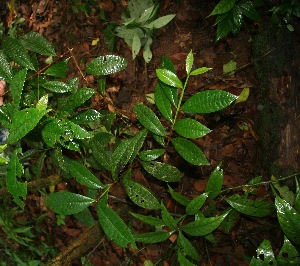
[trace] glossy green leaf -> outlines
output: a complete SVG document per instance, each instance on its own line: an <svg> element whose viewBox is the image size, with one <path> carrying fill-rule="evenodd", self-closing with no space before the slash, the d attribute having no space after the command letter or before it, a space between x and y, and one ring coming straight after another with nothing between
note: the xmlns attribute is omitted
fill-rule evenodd
<svg viewBox="0 0 300 266"><path fill-rule="evenodd" d="M48 94L46 94L41 97L36 105L36 109L38 109L40 111L46 111L48 104Z"/></svg>
<svg viewBox="0 0 300 266"><path fill-rule="evenodd" d="M20 40L20 41L25 48L31 51L38 53L42 55L51 56L55 56L56 54L51 44L46 38L39 34L35 32L29 32L21 37Z"/></svg>
<svg viewBox="0 0 300 266"><path fill-rule="evenodd" d="M166 136L166 132L160 121L153 111L148 107L143 104L138 104L134 106L134 110L140 123L147 129L153 133L160 136Z"/></svg>
<svg viewBox="0 0 300 266"><path fill-rule="evenodd" d="M161 81L158 81L158 85L156 86L160 86L160 87L167 98L172 105L177 106L178 102L178 88L170 86L166 84Z"/></svg>
<svg viewBox="0 0 300 266"><path fill-rule="evenodd" d="M258 21L260 18L259 14L258 13L255 9L254 6L254 2L250 1L239 1L241 2L237 3L238 7L242 10L243 15L244 15L250 19L254 21Z"/></svg>
<svg viewBox="0 0 300 266"><path fill-rule="evenodd" d="M220 17L217 27L217 34L216 41L218 41L223 38L229 33L231 32L234 33L234 34L239 32L241 30L235 24L233 18L232 10L228 12L220 15L219 17Z"/></svg>
<svg viewBox="0 0 300 266"><path fill-rule="evenodd" d="M177 223L176 221L166 208L162 202L161 205L161 212L162 220L164 221L165 225L169 227L170 229L175 230L177 229Z"/></svg>
<svg viewBox="0 0 300 266"><path fill-rule="evenodd" d="M45 124L42 130L42 137L44 141L49 147L53 147L55 144L65 132L63 123L61 122L63 121L53 118L51 118L47 120L46 119Z"/></svg>
<svg viewBox="0 0 300 266"><path fill-rule="evenodd" d="M160 145L164 148L165 146L165 138L162 136L157 135L153 135L154 140Z"/></svg>
<svg viewBox="0 0 300 266"><path fill-rule="evenodd" d="M127 61L123 58L119 56L113 55L107 55L105 56L101 56L94 59L89 63L88 64L86 68L86 73L94 75L107 75L115 73L124 70L127 66Z"/></svg>
<svg viewBox="0 0 300 266"><path fill-rule="evenodd" d="M291 243L287 238L288 237L284 236L284 243L278 255L277 259L278 265L285 266L295 265L300 265L300 258L299 254L297 250Z"/></svg>
<svg viewBox="0 0 300 266"><path fill-rule="evenodd" d="M71 175L71 176L75 178L77 182L89 188L94 189L99 189L104 187L104 186L97 177L92 174L86 167L76 161L65 158L65 165L67 170Z"/></svg>
<svg viewBox="0 0 300 266"><path fill-rule="evenodd" d="M161 219L151 216L147 215L143 215L139 214L131 213L134 217L138 219L147 224L154 226L160 227L165 225L164 221Z"/></svg>
<svg viewBox="0 0 300 266"><path fill-rule="evenodd" d="M96 91L94 89L90 88L81 88L71 95L67 97L60 99L59 104L59 109L70 113L75 110L75 109L83 104L95 94L96 94Z"/></svg>
<svg viewBox="0 0 300 266"><path fill-rule="evenodd" d="M277 196L276 195L275 201L275 205L277 210L277 214L278 220L283 231L288 238L292 241L299 245L300 243L300 215L289 203Z"/></svg>
<svg viewBox="0 0 300 266"><path fill-rule="evenodd" d="M205 202L208 196L206 193L204 193L202 194L190 201L186 207L186 213L189 215L194 215L201 209Z"/></svg>
<svg viewBox="0 0 300 266"><path fill-rule="evenodd" d="M111 156L108 152L108 144L111 138L111 135L109 139L108 135L107 136L108 139L105 139L105 135L102 134L106 134L108 133L99 133L96 135L95 135L93 140L91 144L91 147L93 156L98 163L106 169L109 170L111 170L112 164L112 160ZM100 134L102 138L101 141L97 141L96 138L98 134Z"/></svg>
<svg viewBox="0 0 300 266"><path fill-rule="evenodd" d="M173 138L171 141L177 151L181 156L184 159L188 162L194 165L209 165L209 163L206 158L202 151L192 142L188 140L181 138Z"/></svg>
<svg viewBox="0 0 300 266"><path fill-rule="evenodd" d="M0 78L1 80L5 80L7 82L11 81L13 77L10 67L9 63L3 51L0 51Z"/></svg>
<svg viewBox="0 0 300 266"><path fill-rule="evenodd" d="M274 205L268 202L266 202L258 200L250 200L246 198L242 197L238 195L234 195L229 198L226 199L227 203L233 208L242 213L246 215L257 217L265 217L265 216L273 214L275 210L274 209Z"/></svg>
<svg viewBox="0 0 300 266"><path fill-rule="evenodd" d="M236 0L221 0L213 10L209 16L222 14L227 12L233 8L235 4Z"/></svg>
<svg viewBox="0 0 300 266"><path fill-rule="evenodd" d="M132 138L131 139L132 142L134 142L133 152L132 153L129 161L131 164L136 157L139 151L143 145L144 143L144 141L148 133L148 130L144 129L142 130Z"/></svg>
<svg viewBox="0 0 300 266"><path fill-rule="evenodd" d="M196 69L191 72L190 74L191 76L196 75L200 75L205 73L212 69L213 68L202 67L197 69Z"/></svg>
<svg viewBox="0 0 300 266"><path fill-rule="evenodd" d="M160 68L162 69L166 69L174 73L175 74L176 74L176 70L174 65L172 61L169 57L165 56L163 56L161 61Z"/></svg>
<svg viewBox="0 0 300 266"><path fill-rule="evenodd" d="M158 29L168 24L176 15L171 15L173 14L169 15L168 15L160 17L153 21L148 24L145 24L144 27L150 29Z"/></svg>
<svg viewBox="0 0 300 266"><path fill-rule="evenodd" d="M178 238L178 243L182 250L182 252L185 257L188 256L193 259L197 261L200 259L198 253L196 249L189 240L185 237L181 231L179 231Z"/></svg>
<svg viewBox="0 0 300 266"><path fill-rule="evenodd" d="M26 69L36 70L31 60L29 55L20 42L16 39L10 37L6 37L3 41L2 46L4 53L15 62L23 67L28 68Z"/></svg>
<svg viewBox="0 0 300 266"><path fill-rule="evenodd" d="M165 153L165 150L163 149L152 149L154 150L149 150L143 151L139 153L139 158L144 161L152 161L158 158Z"/></svg>
<svg viewBox="0 0 300 266"><path fill-rule="evenodd" d="M223 171L218 165L211 174L209 178L208 182L206 186L205 191L210 199L213 199L218 196L221 191L223 182Z"/></svg>
<svg viewBox="0 0 300 266"><path fill-rule="evenodd" d="M268 240L264 240L257 249L257 258L254 258L254 257L251 259L250 266L257 266L272 265L277 266L277 262L274 255L271 245L270 241Z"/></svg>
<svg viewBox="0 0 300 266"><path fill-rule="evenodd" d="M7 169L6 180L6 185L9 192L9 193L13 195L14 199L15 202L23 209L25 205L20 199L21 196L24 200L26 198L27 192L27 187L26 183L22 183L17 180L17 178L21 178L23 173L23 167L21 163L19 162L18 155L17 156L18 151L14 150L12 154L8 163Z"/></svg>
<svg viewBox="0 0 300 266"><path fill-rule="evenodd" d="M291 191L290 191L289 187L285 185L281 185L279 181L275 176L271 176L272 185L274 186L279 193L280 197L286 201L292 206L294 205L295 200L295 196L293 192Z"/></svg>
<svg viewBox="0 0 300 266"><path fill-rule="evenodd" d="M89 110L82 112L72 117L70 120L71 121L76 124L87 124L98 119L98 118L102 117L102 114L97 111L93 109L89 109Z"/></svg>
<svg viewBox="0 0 300 266"><path fill-rule="evenodd" d="M157 76L161 81L170 86L178 88L183 88L183 85L181 81L177 76L176 74L169 70L165 69L157 69L156 72Z"/></svg>
<svg viewBox="0 0 300 266"><path fill-rule="evenodd" d="M145 170L150 174L156 178L165 182L178 182L181 178L183 175L177 168L171 165L154 161L152 162L142 162L142 165Z"/></svg>
<svg viewBox="0 0 300 266"><path fill-rule="evenodd" d="M219 90L205 90L207 91L200 92L194 95L187 100L182 106L182 110L189 113L195 113L199 114L208 113L214 112L223 109L229 105L237 98L236 96L225 91Z"/></svg>
<svg viewBox="0 0 300 266"><path fill-rule="evenodd" d="M51 210L55 212L56 213L63 215L69 215L77 213L81 211L86 208L96 200L86 197L82 195L69 192L55 192L50 194L49 195L46 200L47 203Z"/></svg>
<svg viewBox="0 0 300 266"><path fill-rule="evenodd" d="M62 120L63 124L64 124L65 132L64 138L67 140L70 139L82 139L91 138L94 136L83 128L76 124L66 119Z"/></svg>
<svg viewBox="0 0 300 266"><path fill-rule="evenodd" d="M136 247L135 241L130 229L127 226L117 213L112 210L111 208L107 207L107 202L104 196L97 205L99 222L100 222L102 228L108 238L117 244L122 247L127 247L129 243L133 248L137 248Z"/></svg>
<svg viewBox="0 0 300 266"><path fill-rule="evenodd" d="M202 219L191 222L182 227L182 230L186 233L192 236L204 236L212 232L218 228L218 227L222 222L228 214L229 213L228 211L222 215L216 217L202 218Z"/></svg>
<svg viewBox="0 0 300 266"><path fill-rule="evenodd" d="M211 132L211 130L199 122L193 119L189 118L184 118L186 119L181 119L176 121L174 125L174 128L177 133L182 136L188 138L198 138L202 137Z"/></svg>
<svg viewBox="0 0 300 266"><path fill-rule="evenodd" d="M158 243L162 242L166 240L171 236L173 232L170 232L159 231L155 232L152 232L140 234L134 236L135 241L140 242L151 244L152 243Z"/></svg>
<svg viewBox="0 0 300 266"><path fill-rule="evenodd" d="M27 71L26 69L22 69L14 75L12 80L10 84L10 93L12 97L12 108L14 111L14 112L19 109L19 106L21 98L22 92L24 85L27 73Z"/></svg>
<svg viewBox="0 0 300 266"><path fill-rule="evenodd" d="M44 73L45 74L49 76L51 76L59 78L66 78L66 73L68 70L68 63L70 58L68 58L64 60L54 64L49 67Z"/></svg>
<svg viewBox="0 0 300 266"><path fill-rule="evenodd" d="M168 121L172 122L172 111L171 104L168 98L165 94L163 89L160 82L159 82L155 88L155 94L154 92L155 98L155 103L158 109L161 113Z"/></svg>
<svg viewBox="0 0 300 266"><path fill-rule="evenodd" d="M43 86L43 87L53 92L59 93L63 93L71 91L71 87L66 84L66 83L59 81L49 81L41 85Z"/></svg>
<svg viewBox="0 0 300 266"><path fill-rule="evenodd" d="M295 208L298 213L300 213L300 189L299 182L297 178L295 178L296 187L295 202L294 208Z"/></svg>
<svg viewBox="0 0 300 266"><path fill-rule="evenodd" d="M185 64L186 66L186 71L187 75L189 75L192 69L194 62L194 57L192 51L192 49L187 56Z"/></svg>
<svg viewBox="0 0 300 266"><path fill-rule="evenodd" d="M231 209L230 213L228 214L221 224L221 228L225 233L229 233L235 225L236 223L235 224L236 219L240 216L240 213L234 209Z"/></svg>
<svg viewBox="0 0 300 266"><path fill-rule="evenodd" d="M193 263L183 255L181 251L179 250L177 253L178 259L178 263L179 261L180 266L195 266L197 265Z"/></svg>
<svg viewBox="0 0 300 266"><path fill-rule="evenodd" d="M129 170L122 178L122 182L127 193L129 197L134 203L143 208L151 210L154 209L160 209L160 205L158 201L155 197L148 189L141 185L135 182L131 179L131 170Z"/></svg>
<svg viewBox="0 0 300 266"><path fill-rule="evenodd" d="M169 191L173 199L177 202L183 206L187 206L189 204L190 200L188 198L177 192L175 192L168 184Z"/></svg>
<svg viewBox="0 0 300 266"><path fill-rule="evenodd" d="M38 123L43 116L50 110L46 110L40 111L38 109L34 108L27 108L16 112L12 118L12 123L10 129L10 134L8 138L7 143L10 144L17 142L19 140L32 130Z"/></svg>

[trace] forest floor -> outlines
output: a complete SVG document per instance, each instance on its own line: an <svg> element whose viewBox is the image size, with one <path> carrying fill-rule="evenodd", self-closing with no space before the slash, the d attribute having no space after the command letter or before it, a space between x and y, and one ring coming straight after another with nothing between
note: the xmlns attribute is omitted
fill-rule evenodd
<svg viewBox="0 0 300 266"><path fill-rule="evenodd" d="M270 176L262 167L257 151L259 140L256 125L259 85L252 62L251 47L251 37L259 29L259 25L254 25L234 36L230 36L216 43L216 29L213 25L215 18L207 17L216 4L212 1L183 0L179 1L163 1L159 15L176 14L175 19L157 32L152 48L153 58L149 64L145 65L142 55L138 55L135 61L132 60L131 50L122 39L118 39L114 53L125 58L130 62L125 70L109 77L107 90L116 107L128 113L133 113L133 105L142 101L151 107L145 95L153 93L157 80L155 72L163 56L171 57L179 77L184 78L185 59L190 50L194 52L195 65L214 68L209 72L199 77L191 78L188 85L188 96L204 89L221 89L239 95L244 88L250 88L250 95L247 101L232 106L223 111L198 117L201 122L213 130L210 134L196 141L212 165L203 167L191 166L175 156L172 163L184 173L184 178L172 188L191 199L203 192L211 171L222 162L224 173L224 189L243 185L256 176L263 176L263 180L269 180ZM80 75L79 69L84 70L87 63L97 56L110 54L103 31L106 26L105 22L99 18L100 8L105 12L107 20L119 22L124 9L121 1L113 2L109 0L100 1L99 6L93 6L91 13L87 15L82 12L75 14L69 1L43 0L45 1L16 1L16 9L18 16L26 18L22 25L24 32L35 31L47 38L56 48L58 54L63 54L72 48L72 52L65 57L73 56L77 62L70 60L68 79ZM256 256L256 249L264 239L269 239L273 244L282 243L282 232L278 229L276 217L258 219L242 216L236 221L232 230L226 233L218 229L214 234L217 243L210 243L204 239L195 239L194 242L201 256L201 265L248 265L252 256ZM168 249L170 242L145 246L138 252L121 248L103 238L99 245L86 254L92 265L142 265L145 259L165 265L172 265L172 255L160 261ZM71 217L66 217L65 225L57 225L53 213L52 218L43 223L44 230L51 233L52 245L58 250L62 250L68 246L70 242L79 236L86 228ZM167 187L161 184L146 180L145 173L140 169L134 169L135 180L144 184L164 201L169 210L174 214L183 212L167 194ZM37 194L28 195L27 205L35 217L40 213ZM234 75L223 75L223 68L231 59L237 63L237 70ZM270 199L270 188L261 186L257 192L256 199ZM93 76L87 76L81 79L82 86L97 86ZM93 103L98 109L105 108L100 99L94 98ZM115 196L122 199L126 195L121 188ZM63 189L65 184L61 184L57 189ZM72 265L81 265L78 261ZM41 234L41 241L45 241ZM275 246L275 251L280 246ZM144 230L141 226L140 231Z"/></svg>

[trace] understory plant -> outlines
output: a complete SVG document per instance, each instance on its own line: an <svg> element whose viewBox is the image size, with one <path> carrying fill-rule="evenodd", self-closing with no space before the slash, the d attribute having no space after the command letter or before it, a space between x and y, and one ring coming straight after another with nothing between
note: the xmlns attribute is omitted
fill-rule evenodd
<svg viewBox="0 0 300 266"><path fill-rule="evenodd" d="M151 46L153 41L153 37L157 29L161 28L170 22L176 15L168 15L157 18L157 14L159 9L159 2L152 0L139 1L141 0L130 0L127 2L128 6L122 16L122 21L121 25L115 28L116 35L121 38L131 47L132 51L132 58L135 59L135 58L143 46L143 58L147 63L151 61L152 57Z"/></svg>
<svg viewBox="0 0 300 266"><path fill-rule="evenodd" d="M128 64L124 58L113 55L99 56L88 63L84 73L98 77L98 89L79 87L79 78L66 79L69 60L75 60L70 49L65 55L57 57L50 43L38 33L30 33L18 38L7 37L3 40L0 53L0 78L5 91L0 113L0 125L9 133L1 147L3 152L1 160L1 192L7 190L19 208L24 211L27 194L27 183L59 176L63 180L75 182L85 188L81 191L56 191L52 186L50 194L43 190L42 195L50 209L61 217L72 215L89 228L98 222L108 239L125 248L129 245L136 250L141 243L159 243L167 240L173 235L176 239L173 246L180 265L198 265L200 257L192 239L199 237L215 242L213 232L219 228L227 232L233 227L235 219L242 215L260 218L273 214L276 210L279 222L287 238L295 243L300 245L299 234L299 202L300 194L298 185L292 197L286 198L287 193L276 180L272 182L274 189L275 203L252 199L256 189L261 183L261 177L249 181L242 193L236 193L230 196L224 196L223 186L223 171L220 164L213 170L203 193L191 200L171 188L183 178L183 173L165 158L174 156L173 149L189 164L200 166L209 165L209 161L194 141L208 134L211 130L197 120L195 115L219 111L229 106L237 97L229 92L218 90L209 90L201 91L187 98L186 93L190 77L206 73L210 68L203 67L194 69L194 57L192 51L188 54L185 64L187 76L184 81L179 79L171 60L165 56L156 72L159 81L154 92L156 111L142 103L136 104L134 110L137 121L131 117L127 117L129 124L135 124L137 129L135 133L118 127L118 116L124 119L124 112L113 113L91 107L92 97L97 94L106 103L113 104L106 95L105 86L106 76L124 70ZM113 208L109 200L115 188L115 183L123 186L129 199L141 209L149 210L150 214L131 213L133 217L151 226L152 232L137 234L129 221L124 221L121 212ZM184 214L179 216L171 213L165 205L150 189L135 181L132 171L141 167L153 182L165 183L171 196L184 210ZM226 203L226 207L218 208L217 203L220 199ZM92 207L97 214L97 218L93 217ZM287 264L291 257L284 257ZM293 253L298 259L298 253ZM48 57L45 62L41 59Z"/></svg>

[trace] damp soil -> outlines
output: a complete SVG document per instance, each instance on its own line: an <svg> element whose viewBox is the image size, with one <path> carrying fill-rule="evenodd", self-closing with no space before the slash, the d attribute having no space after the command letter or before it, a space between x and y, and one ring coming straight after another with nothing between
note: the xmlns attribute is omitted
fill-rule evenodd
<svg viewBox="0 0 300 266"><path fill-rule="evenodd" d="M250 88L250 95L247 101L232 106L220 112L196 118L214 131L195 143L203 150L212 166L198 167L187 164L174 153L171 157L172 163L184 173L183 179L177 184L172 184L173 189L192 199L203 192L211 171L222 162L224 173L224 189L241 186L256 176L262 176L266 182L274 172L280 175L298 170L299 137L295 135L299 130L299 85L295 78L299 77L299 48L299 42L291 33L280 33L263 22L251 25L235 36L230 35L221 41L215 43L216 31L213 18L207 17L216 4L212 1L185 0L177 1L162 1L160 15L176 14L175 19L157 32L152 48L153 58L149 64L145 64L140 53L133 62L130 49L123 40L117 40L114 52L110 52L104 32L108 20L119 22L126 1L116 1L104 0L91 7L92 12L88 14L81 12L75 14L68 1L42 0L44 1L16 1L16 15L25 19L21 26L24 32L35 31L46 37L56 48L59 54L74 57L70 60L68 78L79 76L81 85L97 88L97 82L93 76L81 76L80 70L84 70L87 63L96 57L112 53L125 57L129 63L127 69L109 77L107 91L115 106L127 114L133 114L133 107L136 103L143 102L152 108L145 95L153 93L157 80L155 73L163 56L171 57L179 77L184 78L184 61L191 48L195 58L195 66L212 67L212 71L200 77L191 78L187 90L187 96L206 89L221 89L239 95L244 88ZM215 244L203 238L191 239L201 257L201 265L248 265L252 256L256 256L256 249L264 239L269 239L277 253L284 239L274 216L261 219L240 216L229 233L218 229L214 234ZM86 254L92 265L142 265L147 258L158 265L175 265L176 258L171 239L162 244L140 245L140 250L123 249L103 238L97 245L89 250ZM51 245L62 251L87 228L71 217L66 217L66 225L57 226L54 214L49 214L49 218L44 226L46 231L51 231ZM133 172L136 181L148 187L157 197L161 199L172 213L181 214L184 210L171 199L164 184L157 182L137 167ZM124 202L112 202L112 206L123 210L124 219L130 219L135 230L142 233L149 231L148 227L128 217L128 212L132 210L143 214L149 213ZM255 199L272 200L270 188L262 185L257 192ZM233 59L237 64L237 70L234 75L223 75L223 65ZM107 108L114 112L114 107L105 105L100 98L94 97L92 106L99 110ZM39 208L39 196L33 194L27 199L31 209ZM125 192L120 187L114 190L116 198L127 200ZM218 203L219 212L226 209L226 204L221 199ZM283 45L286 34L293 40L285 48ZM107 21L100 20L100 10L104 11ZM7 14L3 13L7 23L11 22ZM72 265L81 265L79 257ZM285 159L292 148L290 160ZM64 183L55 189L64 189ZM274 67L274 61L278 62L278 68ZM92 40L99 40L94 46ZM280 61L276 58L280 54Z"/></svg>

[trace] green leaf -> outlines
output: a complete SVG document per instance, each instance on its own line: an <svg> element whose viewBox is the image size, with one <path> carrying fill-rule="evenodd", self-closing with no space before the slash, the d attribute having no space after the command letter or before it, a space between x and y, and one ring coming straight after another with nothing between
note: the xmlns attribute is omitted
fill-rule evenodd
<svg viewBox="0 0 300 266"><path fill-rule="evenodd" d="M12 118L12 123L10 129L10 134L7 141L8 145L16 142L22 138L34 128L45 114L51 110L47 110L39 111L38 109L34 108L27 108L16 112Z"/></svg>
<svg viewBox="0 0 300 266"><path fill-rule="evenodd" d="M202 151L193 143L191 141L181 138L173 138L171 141L177 151L181 156L184 159L188 162L194 165L209 165L209 163L206 158Z"/></svg>
<svg viewBox="0 0 300 266"><path fill-rule="evenodd" d="M42 55L51 56L55 56L56 54L52 46L45 37L35 32L29 32L21 37L20 40L20 41L25 48L31 51L38 53Z"/></svg>
<svg viewBox="0 0 300 266"><path fill-rule="evenodd" d="M281 185L276 177L272 175L271 178L272 184L276 189L279 193L280 197L286 201L292 206L294 205L295 200L295 196L293 192L289 190L289 187L285 185Z"/></svg>
<svg viewBox="0 0 300 266"><path fill-rule="evenodd" d="M39 100L36 105L36 109L38 109L40 111L46 111L48 104L48 94L46 94L42 96Z"/></svg>
<svg viewBox="0 0 300 266"><path fill-rule="evenodd" d="M104 186L97 177L92 174L86 167L76 161L66 158L65 159L65 165L67 170L71 175L71 176L75 178L77 182L89 188L94 189L99 189L104 187Z"/></svg>
<svg viewBox="0 0 300 266"><path fill-rule="evenodd" d="M63 215L69 215L77 213L81 211L86 208L96 200L89 198L82 195L69 192L53 192L55 193L51 193L47 198L46 201L51 210L55 212L56 213Z"/></svg>
<svg viewBox="0 0 300 266"><path fill-rule="evenodd" d="M15 62L23 67L33 70L36 70L31 60L29 55L20 42L16 39L10 37L6 37L3 41L2 46L4 53Z"/></svg>
<svg viewBox="0 0 300 266"><path fill-rule="evenodd" d="M172 111L171 104L168 98L164 92L164 90L160 83L159 82L155 88L155 94L154 92L155 98L155 103L158 109L161 113L168 121L172 122Z"/></svg>
<svg viewBox="0 0 300 266"><path fill-rule="evenodd" d="M94 136L94 138L91 143L92 152L93 156L98 163L106 169L109 170L111 170L112 166L112 160L111 156L108 152L108 144L110 140L112 137L110 134L104 133L101 132ZM98 142L97 138L100 134L101 139Z"/></svg>
<svg viewBox="0 0 300 266"><path fill-rule="evenodd" d="M147 224L154 226L160 227L165 225L164 221L161 219L151 216L147 215L143 215L139 214L131 213L134 217L138 219Z"/></svg>
<svg viewBox="0 0 300 266"><path fill-rule="evenodd" d="M86 73L94 75L107 75L115 73L124 70L127 66L127 61L123 58L119 56L113 55L107 55L105 56L101 56L94 59L87 65L86 69Z"/></svg>
<svg viewBox="0 0 300 266"><path fill-rule="evenodd" d="M220 216L215 217L203 218L202 219L191 222L182 227L182 230L186 233L192 236L204 236L212 232L218 228L218 227L229 213L229 211L227 211L227 212Z"/></svg>
<svg viewBox="0 0 300 266"><path fill-rule="evenodd" d="M160 205L158 201L155 197L148 189L141 185L131 180L131 170L129 170L122 178L122 182L127 193L129 197L134 203L143 208L151 210L154 209L160 209Z"/></svg>
<svg viewBox="0 0 300 266"><path fill-rule="evenodd" d="M171 195L174 200L183 206L187 206L189 204L190 200L186 197L177 192L176 192L168 185L169 190Z"/></svg>
<svg viewBox="0 0 300 266"><path fill-rule="evenodd" d="M96 224L96 222L91 212L87 207L80 212L77 213L73 215L77 220L85 226L87 227L91 227Z"/></svg>
<svg viewBox="0 0 300 266"><path fill-rule="evenodd" d="M152 244L150 243L158 243L162 242L166 240L171 236L173 232L170 232L158 231L156 232L152 232L135 235L134 236L135 241L140 242Z"/></svg>
<svg viewBox="0 0 300 266"><path fill-rule="evenodd" d="M229 11L234 7L236 0L221 0L213 10L209 16L221 14L225 13Z"/></svg>
<svg viewBox="0 0 300 266"><path fill-rule="evenodd" d="M114 179L120 171L124 168L129 161L133 161L142 145L147 134L147 130L143 129L145 130L140 131L137 135L130 139L125 140L121 142L115 150L112 156L112 168Z"/></svg>
<svg viewBox="0 0 300 266"><path fill-rule="evenodd" d="M223 180L223 171L218 165L211 174L209 178L208 182L206 186L205 191L210 199L213 199L218 196L222 188Z"/></svg>
<svg viewBox="0 0 300 266"><path fill-rule="evenodd" d="M65 131L64 126L61 120L57 119L53 118L51 118L45 121L45 124L42 130L42 137L44 141L49 147L53 147L60 138L64 133Z"/></svg>
<svg viewBox="0 0 300 266"><path fill-rule="evenodd" d="M92 138L93 136L94 135L90 133L78 125L66 119L63 119L62 121L64 125L65 133L64 138L66 139L64 140L79 139Z"/></svg>
<svg viewBox="0 0 300 266"><path fill-rule="evenodd" d="M162 69L166 69L174 73L175 74L176 74L176 70L174 65L172 61L169 57L165 56L163 56L161 61L160 68Z"/></svg>
<svg viewBox="0 0 300 266"><path fill-rule="evenodd" d="M24 85L27 73L27 71L26 69L22 69L14 75L12 80L10 84L10 93L12 97L12 108L14 111L14 112L19 109L19 106L21 98L22 92Z"/></svg>
<svg viewBox="0 0 300 266"><path fill-rule="evenodd" d="M194 57L192 51L192 49L187 56L186 61L186 71L187 75L189 75L193 66L194 62Z"/></svg>
<svg viewBox="0 0 300 266"><path fill-rule="evenodd" d="M211 130L199 122L195 120L190 118L185 118L187 119L181 119L176 121L174 125L174 128L177 133L182 136L188 138L198 138L202 137L211 132Z"/></svg>
<svg viewBox="0 0 300 266"><path fill-rule="evenodd" d="M254 258L254 257L251 259L250 266L257 266L262 265L260 266L268 265L272 265L277 266L277 262L274 255L271 245L270 241L268 240L264 240L257 249L257 258Z"/></svg>
<svg viewBox="0 0 300 266"><path fill-rule="evenodd" d="M134 238L130 230L124 222L119 216L116 212L114 212L111 208L107 207L107 201L105 197L103 197L97 205L99 222L100 222L102 228L108 238L113 241L118 245L122 247L127 247L130 243L133 248L136 248L136 246Z"/></svg>
<svg viewBox="0 0 300 266"><path fill-rule="evenodd" d="M254 2L248 1L240 1L238 4L239 7L242 11L243 15L244 15L254 21L258 21L260 18L259 14L257 12L254 7Z"/></svg>
<svg viewBox="0 0 300 266"><path fill-rule="evenodd" d="M168 24L176 15L170 14L172 15L168 15L160 17L157 19L153 21L148 24L144 25L145 28L151 29L155 28L153 29L158 29Z"/></svg>
<svg viewBox="0 0 300 266"><path fill-rule="evenodd" d="M66 73L68 69L68 63L70 58L68 58L64 60L54 64L49 67L44 73L46 75L55 77L60 78L66 78Z"/></svg>
<svg viewBox="0 0 300 266"><path fill-rule="evenodd" d="M178 261L181 266L195 266L197 265L193 263L184 256L180 250L177 253L178 257Z"/></svg>
<svg viewBox="0 0 300 266"><path fill-rule="evenodd" d="M135 58L139 52L141 48L141 41L138 34L135 31L134 33L132 43L131 48L132 46L132 59L136 59Z"/></svg>
<svg viewBox="0 0 300 266"><path fill-rule="evenodd" d="M156 72L157 76L161 81L170 86L178 88L183 88L183 85L181 81L177 76L176 74L169 70L165 69L157 69Z"/></svg>
<svg viewBox="0 0 300 266"><path fill-rule="evenodd" d="M59 101L59 109L67 112L70 113L76 108L80 106L93 96L96 92L94 89L90 88L81 88L71 95L67 97L63 98Z"/></svg>
<svg viewBox="0 0 300 266"><path fill-rule="evenodd" d="M197 261L200 259L198 253L196 249L189 240L185 237L181 231L179 231L178 238L179 246L181 247L183 255L186 256L188 256Z"/></svg>
<svg viewBox="0 0 300 266"><path fill-rule="evenodd" d="M205 202L208 195L205 193L202 194L190 201L186 207L186 213L189 215L194 215L201 209Z"/></svg>
<svg viewBox="0 0 300 266"><path fill-rule="evenodd" d="M297 212L300 212L300 189L299 182L297 178L295 178L296 187L295 202L294 208L295 208Z"/></svg>
<svg viewBox="0 0 300 266"><path fill-rule="evenodd" d="M199 114L208 113L214 112L223 109L229 105L237 98L236 96L225 91L219 90L205 90L207 91L200 92L194 95L187 100L182 106L182 110L186 112Z"/></svg>
<svg viewBox="0 0 300 266"><path fill-rule="evenodd" d="M148 107L143 104L138 104L134 106L134 110L140 123L147 129L153 133L160 136L166 136L166 132L160 121L153 111Z"/></svg>
<svg viewBox="0 0 300 266"><path fill-rule="evenodd" d="M201 67L203 68L199 68L194 70L189 74L193 76L195 75L198 75L203 74L207 72L213 68Z"/></svg>
<svg viewBox="0 0 300 266"><path fill-rule="evenodd" d="M170 103L177 107L178 99L178 88L170 86L166 84L161 81L159 81L157 86L161 86L160 87L168 99Z"/></svg>
<svg viewBox="0 0 300 266"><path fill-rule="evenodd" d="M6 80L4 81L9 82L13 79L13 75L12 75L9 63L7 60L6 56L4 55L3 51L0 50L0 79L2 80Z"/></svg>
<svg viewBox="0 0 300 266"><path fill-rule="evenodd" d="M12 194L14 198L14 200L23 210L25 206L25 205L20 199L21 196L24 200L26 198L27 192L27 187L26 183L22 183L17 180L17 177L21 177L23 173L23 168L22 164L20 164L17 153L19 152L15 149L10 158L7 168L6 183L7 188L10 194Z"/></svg>
<svg viewBox="0 0 300 266"><path fill-rule="evenodd" d="M223 65L223 74L232 74L236 71L237 67L237 62L233 60L230 60L230 61Z"/></svg>
<svg viewBox="0 0 300 266"><path fill-rule="evenodd" d="M72 88L65 83L60 81L49 81L41 85L43 86L43 87L53 92L59 93L63 93L71 91Z"/></svg>
<svg viewBox="0 0 300 266"><path fill-rule="evenodd" d="M165 225L169 227L170 229L175 230L177 229L177 223L176 221L168 211L166 207L165 207L163 203L161 203L161 210L162 220L164 221Z"/></svg>
<svg viewBox="0 0 300 266"><path fill-rule="evenodd" d="M152 53L150 47L151 49L151 45L153 41L151 37L149 36L143 48L143 57L146 63L149 63L151 61L152 57Z"/></svg>
<svg viewBox="0 0 300 266"><path fill-rule="evenodd" d="M264 217L268 215L270 215L274 213L274 205L270 203L262 201L256 200L250 200L246 198L244 198L238 195L234 195L229 198L226 199L227 203L233 208L242 213L246 215L257 217Z"/></svg>
<svg viewBox="0 0 300 266"><path fill-rule="evenodd" d="M70 120L71 121L76 124L87 124L96 120L103 116L102 115L102 114L97 111L93 109L89 109L89 110L82 112L72 117Z"/></svg>
<svg viewBox="0 0 300 266"><path fill-rule="evenodd" d="M152 161L158 158L165 153L165 150L163 149L154 149L152 150L148 150L140 152L139 155L140 159L144 161Z"/></svg>
<svg viewBox="0 0 300 266"><path fill-rule="evenodd" d="M177 168L171 165L154 161L152 162L142 162L142 165L145 170L150 174L156 178L165 182L178 182L181 178L183 175Z"/></svg>
<svg viewBox="0 0 300 266"><path fill-rule="evenodd" d="M278 265L286 266L293 265L300 265L300 259L299 254L297 250L291 243L287 238L288 237L284 236L284 243L278 255L277 259Z"/></svg>
<svg viewBox="0 0 300 266"><path fill-rule="evenodd" d="M299 245L300 243L300 215L289 203L277 196L276 195L275 201L275 205L277 210L277 214L278 220L283 231L288 238L292 241Z"/></svg>
<svg viewBox="0 0 300 266"><path fill-rule="evenodd" d="M165 147L165 138L162 136L157 135L153 135L154 140L163 147Z"/></svg>

